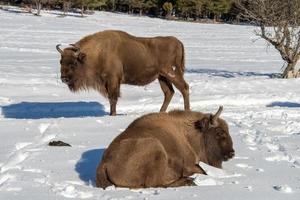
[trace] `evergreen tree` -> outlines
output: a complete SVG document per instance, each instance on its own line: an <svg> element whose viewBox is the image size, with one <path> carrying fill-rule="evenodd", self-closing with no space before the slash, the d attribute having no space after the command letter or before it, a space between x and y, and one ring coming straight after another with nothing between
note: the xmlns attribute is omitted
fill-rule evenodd
<svg viewBox="0 0 300 200"><path fill-rule="evenodd" d="M207 6L208 10L214 14L214 20L215 22L219 19L222 14L227 13L230 9L232 4L232 0L210 0L208 1L207 2Z"/></svg>
<svg viewBox="0 0 300 200"><path fill-rule="evenodd" d="M192 0L177 0L177 8L179 12L180 10L181 15L185 17L183 18L188 18L191 16L189 16L191 13L193 9L193 4Z"/></svg>
<svg viewBox="0 0 300 200"><path fill-rule="evenodd" d="M205 4L207 1L208 0L191 0L193 4L193 8L196 19L200 18L200 17L202 14L203 8Z"/></svg>
<svg viewBox="0 0 300 200"><path fill-rule="evenodd" d="M130 2L131 6L133 9L137 9L138 10L140 15L142 15L144 7L145 7L145 1L143 0L131 0Z"/></svg>
<svg viewBox="0 0 300 200"><path fill-rule="evenodd" d="M151 9L156 10L152 13L156 13L158 6L158 0L146 0L144 6L146 11L149 12Z"/></svg>
<svg viewBox="0 0 300 200"><path fill-rule="evenodd" d="M163 5L163 9L165 10L166 14L166 18L169 19L171 18L171 15L173 10L173 6L171 2L165 2Z"/></svg>
<svg viewBox="0 0 300 200"><path fill-rule="evenodd" d="M74 3L75 6L79 8L80 8L81 12L81 16L84 16L84 11L88 9L94 9L98 7L100 7L104 5L105 5L106 1L107 0L75 0Z"/></svg>
<svg viewBox="0 0 300 200"><path fill-rule="evenodd" d="M198 19L201 16L204 5L206 2L206 0L177 0L177 8L179 12L180 10L181 15L185 17L186 18L193 16Z"/></svg>
<svg viewBox="0 0 300 200"><path fill-rule="evenodd" d="M106 5L106 0L89 0L87 7L89 9L98 9L96 8L100 9Z"/></svg>
<svg viewBox="0 0 300 200"><path fill-rule="evenodd" d="M111 11L115 11L116 9L116 7L117 3L121 0L106 0L106 3L111 10Z"/></svg>

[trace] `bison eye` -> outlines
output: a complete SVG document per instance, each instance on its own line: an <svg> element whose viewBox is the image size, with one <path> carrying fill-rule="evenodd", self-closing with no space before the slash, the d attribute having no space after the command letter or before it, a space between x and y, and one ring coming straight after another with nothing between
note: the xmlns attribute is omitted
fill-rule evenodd
<svg viewBox="0 0 300 200"><path fill-rule="evenodd" d="M219 139L217 140L226 139L227 135L226 137L226 133L223 129L219 128L216 128L215 132L216 130L216 138Z"/></svg>
<svg viewBox="0 0 300 200"><path fill-rule="evenodd" d="M74 69L76 66L77 65L71 64L68 66L72 69Z"/></svg>

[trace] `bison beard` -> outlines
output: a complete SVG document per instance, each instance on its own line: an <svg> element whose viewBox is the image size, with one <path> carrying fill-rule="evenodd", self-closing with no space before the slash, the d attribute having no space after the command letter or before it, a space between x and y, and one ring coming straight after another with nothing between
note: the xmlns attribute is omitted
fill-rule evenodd
<svg viewBox="0 0 300 200"><path fill-rule="evenodd" d="M160 111L165 112L173 96L174 92L173 85L182 93L184 101L184 106L185 110L190 110L189 99L189 87L183 78L185 66L184 65L184 48L182 43L174 37L159 37L149 38L135 37L124 32L110 30L93 34L85 37L76 43L62 50L58 44L56 48L61 55L61 79L69 88L72 92L93 88L109 99L110 105L110 115L116 115L116 106L118 98L120 95L120 85L123 84L137 85L141 86L146 85L158 79L162 90L164 94L164 100L162 105Z"/></svg>
<svg viewBox="0 0 300 200"><path fill-rule="evenodd" d="M107 186L114 185L120 187L138 188L151 187L169 187L193 185L193 181L188 177L195 173L206 173L197 165L201 161L215 167L222 168L222 162L234 157L234 153L232 141L228 131L228 126L226 122L218 117L223 109L220 107L219 111L214 115L188 111L174 111L167 113L156 113L145 115L131 123L125 131L115 138L104 153L103 158L96 171L96 182L98 187L106 188Z"/></svg>

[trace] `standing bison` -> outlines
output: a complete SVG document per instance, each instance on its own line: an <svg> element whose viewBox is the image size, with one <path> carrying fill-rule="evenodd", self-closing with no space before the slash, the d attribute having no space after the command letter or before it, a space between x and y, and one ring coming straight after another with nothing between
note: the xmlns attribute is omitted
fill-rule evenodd
<svg viewBox="0 0 300 200"><path fill-rule="evenodd" d="M184 65L184 47L182 43L174 37L159 37L149 38L135 37L124 32L109 30L100 32L85 37L76 43L62 50L59 45L55 46L61 55L61 80L68 85L69 89L73 92L84 89L93 88L109 99L110 105L110 115L116 115L116 106L118 98L120 95L120 84L126 84L143 86L152 82L158 78L161 88L164 93L164 101L160 111L166 111L174 93L173 85L182 93L184 101L184 106L185 110L190 110L189 99L189 87L183 78L185 66Z"/></svg>
<svg viewBox="0 0 300 200"><path fill-rule="evenodd" d="M98 187L106 188L107 186L114 185L120 187L138 188L151 187L173 187L178 186L193 185L193 181L188 177L195 173L206 173L198 166L199 160L215 167L222 168L222 161L226 161L234 156L234 151L231 137L230 137L227 123L218 117L222 111L221 106L216 114L204 114L199 112L183 111L174 111L167 113L148 114L132 122L127 129L116 138L112 142L104 153L102 161L97 169L96 176L96 183Z"/></svg>

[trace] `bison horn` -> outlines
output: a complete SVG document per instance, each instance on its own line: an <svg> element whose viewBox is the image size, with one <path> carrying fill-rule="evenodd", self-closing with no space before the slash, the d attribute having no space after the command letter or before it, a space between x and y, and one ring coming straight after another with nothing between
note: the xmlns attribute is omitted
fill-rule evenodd
<svg viewBox="0 0 300 200"><path fill-rule="evenodd" d="M217 120L220 116L223 110L223 106L220 106L217 112L215 112L217 113L213 115L211 119L212 124L216 124Z"/></svg>
<svg viewBox="0 0 300 200"><path fill-rule="evenodd" d="M63 53L62 49L60 49L61 44L57 44L56 47L57 51L61 54Z"/></svg>

